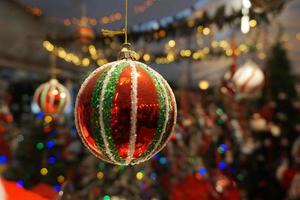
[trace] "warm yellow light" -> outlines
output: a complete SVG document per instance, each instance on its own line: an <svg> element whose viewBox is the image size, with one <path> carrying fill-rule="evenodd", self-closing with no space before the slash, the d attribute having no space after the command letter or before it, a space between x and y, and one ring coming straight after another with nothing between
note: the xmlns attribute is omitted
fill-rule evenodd
<svg viewBox="0 0 300 200"><path fill-rule="evenodd" d="M65 59L67 62L71 62L72 58L72 54L68 53L65 58Z"/></svg>
<svg viewBox="0 0 300 200"><path fill-rule="evenodd" d="M167 60L170 62L174 61L175 57L172 53L168 53L167 56Z"/></svg>
<svg viewBox="0 0 300 200"><path fill-rule="evenodd" d="M51 42L47 41L44 41L43 44L44 47L47 51L52 52L54 50L54 46Z"/></svg>
<svg viewBox="0 0 300 200"><path fill-rule="evenodd" d="M46 175L48 174L48 169L46 168L42 168L40 171L41 175L45 176Z"/></svg>
<svg viewBox="0 0 300 200"><path fill-rule="evenodd" d="M82 65L86 67L90 64L90 60L87 58L83 58L82 63Z"/></svg>
<svg viewBox="0 0 300 200"><path fill-rule="evenodd" d="M206 46L203 50L204 55L205 54L208 54L210 51L211 50L207 47Z"/></svg>
<svg viewBox="0 0 300 200"><path fill-rule="evenodd" d="M60 58L64 58L68 55L67 54L64 49L60 49L59 51L58 49L58 55Z"/></svg>
<svg viewBox="0 0 300 200"><path fill-rule="evenodd" d="M200 53L198 52L193 53L193 56L192 56L194 60L196 60L200 58Z"/></svg>
<svg viewBox="0 0 300 200"><path fill-rule="evenodd" d="M47 115L44 119L45 123L50 123L53 119L51 116Z"/></svg>
<svg viewBox="0 0 300 200"><path fill-rule="evenodd" d="M205 35L209 35L210 33L210 29L207 27L206 26L203 30L203 34Z"/></svg>
<svg viewBox="0 0 300 200"><path fill-rule="evenodd" d="M90 45L89 47L89 51L91 55L96 55L97 53L96 49L94 45Z"/></svg>
<svg viewBox="0 0 300 200"><path fill-rule="evenodd" d="M57 182L62 183L63 183L65 179L64 176L61 175L57 177Z"/></svg>
<svg viewBox="0 0 300 200"><path fill-rule="evenodd" d="M185 55L188 57L190 57L192 53L191 50L187 49L186 51L185 49Z"/></svg>
<svg viewBox="0 0 300 200"><path fill-rule="evenodd" d="M197 28L197 32L201 33L203 29L203 26L198 26Z"/></svg>
<svg viewBox="0 0 300 200"><path fill-rule="evenodd" d="M145 62L148 62L150 59L151 58L149 54L144 54L143 58Z"/></svg>
<svg viewBox="0 0 300 200"><path fill-rule="evenodd" d="M211 45L213 48L217 48L219 44L217 41L212 41Z"/></svg>
<svg viewBox="0 0 300 200"><path fill-rule="evenodd" d="M252 28L256 26L257 25L257 21L254 19L250 20L249 23L250 27L252 27Z"/></svg>
<svg viewBox="0 0 300 200"><path fill-rule="evenodd" d="M103 59L98 59L97 62L98 66L100 66L104 64Z"/></svg>
<svg viewBox="0 0 300 200"><path fill-rule="evenodd" d="M226 55L228 56L232 56L233 52L232 49L227 49L225 52Z"/></svg>
<svg viewBox="0 0 300 200"><path fill-rule="evenodd" d="M139 54L138 52L136 55L136 60L140 60L141 56L140 52Z"/></svg>
<svg viewBox="0 0 300 200"><path fill-rule="evenodd" d="M175 47L176 43L176 41L174 40L169 40L168 45L171 47Z"/></svg>
<svg viewBox="0 0 300 200"><path fill-rule="evenodd" d="M201 90L207 90L209 87L210 86L208 81L204 80L199 81L199 84L198 85Z"/></svg>
<svg viewBox="0 0 300 200"><path fill-rule="evenodd" d="M98 172L97 173L97 178L101 180L102 178L103 180L104 174L102 171L100 171Z"/></svg>
<svg viewBox="0 0 300 200"><path fill-rule="evenodd" d="M142 180L144 176L144 175L142 172L138 172L136 175L136 177L138 180Z"/></svg>
<svg viewBox="0 0 300 200"><path fill-rule="evenodd" d="M239 46L239 50L242 52L244 52L248 51L248 47L244 44L242 44Z"/></svg>
<svg viewBox="0 0 300 200"><path fill-rule="evenodd" d="M56 95L60 92L56 89L53 89L52 91L52 95Z"/></svg>
<svg viewBox="0 0 300 200"><path fill-rule="evenodd" d="M219 41L220 47L224 48L224 49L228 47L228 45L227 41L223 40L222 40L220 42Z"/></svg>
<svg viewBox="0 0 300 200"><path fill-rule="evenodd" d="M191 50L187 49L183 50L181 50L180 53L181 56L184 57L190 57L192 54Z"/></svg>

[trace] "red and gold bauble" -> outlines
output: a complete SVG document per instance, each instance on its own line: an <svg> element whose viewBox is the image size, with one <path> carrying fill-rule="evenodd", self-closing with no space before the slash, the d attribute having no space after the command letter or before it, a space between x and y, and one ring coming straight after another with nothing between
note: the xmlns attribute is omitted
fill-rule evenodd
<svg viewBox="0 0 300 200"><path fill-rule="evenodd" d="M80 26L76 31L75 37L78 42L84 44L89 44L93 41L95 37L95 33L94 33L93 29L92 29L88 26Z"/></svg>
<svg viewBox="0 0 300 200"><path fill-rule="evenodd" d="M70 99L70 95L68 90L61 84L59 83L57 79L51 79L51 80L47 82L40 85L35 92L34 97L34 99L42 112L46 114L52 115L55 114L59 114L63 112Z"/></svg>
<svg viewBox="0 0 300 200"><path fill-rule="evenodd" d="M238 93L244 97L252 97L258 95L262 88L263 88L265 79L263 71L253 62L248 60L245 64L234 73L232 80L234 84L235 88Z"/></svg>
<svg viewBox="0 0 300 200"><path fill-rule="evenodd" d="M97 157L107 162L119 165L134 165L145 161L149 159L163 148L169 139L175 124L176 118L176 104L173 92L168 84L161 75L144 64L128 58L109 63L95 70L84 82L81 87L76 100L75 113L76 126L79 134L87 148Z"/></svg>

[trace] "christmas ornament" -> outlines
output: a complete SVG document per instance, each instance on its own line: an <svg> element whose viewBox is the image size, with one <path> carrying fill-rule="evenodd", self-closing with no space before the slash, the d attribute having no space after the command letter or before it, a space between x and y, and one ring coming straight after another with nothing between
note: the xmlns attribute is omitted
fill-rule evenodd
<svg viewBox="0 0 300 200"><path fill-rule="evenodd" d="M50 115L55 114L59 114L63 112L66 105L68 104L70 97L69 91L61 84L59 83L57 79L51 79L51 80L47 82L40 85L35 92L34 97L34 99L38 105L41 111L45 113Z"/></svg>
<svg viewBox="0 0 300 200"><path fill-rule="evenodd" d="M235 72L232 79L236 89L239 94L244 97L255 97L259 93L262 88L264 84L264 75L262 71L255 63L251 61L247 61L244 65Z"/></svg>
<svg viewBox="0 0 300 200"><path fill-rule="evenodd" d="M125 19L125 29L121 32L125 34L125 42L119 55L119 60L106 64L92 72L82 85L77 96L75 108L75 121L78 132L85 146L97 157L113 164L122 165L137 164L148 160L165 146L173 130L176 119L176 104L173 92L168 84L161 75L146 65L135 60L136 54L131 48L127 41L128 0L126 0ZM105 30L105 33L110 35L119 34L121 31L113 31Z"/></svg>
<svg viewBox="0 0 300 200"><path fill-rule="evenodd" d="M78 42L82 44L89 44L93 41L95 37L95 33L94 33L93 29L91 29L88 25L85 25L81 26L76 30L75 37Z"/></svg>
<svg viewBox="0 0 300 200"><path fill-rule="evenodd" d="M86 79L81 88L77 97L75 112L76 124L79 133L84 143L92 153L99 158L111 163L118 164L136 164L148 160L156 153L161 150L166 143L174 126L176 117L176 105L173 93L166 81L156 72L144 64L128 58L109 63L97 69Z"/></svg>

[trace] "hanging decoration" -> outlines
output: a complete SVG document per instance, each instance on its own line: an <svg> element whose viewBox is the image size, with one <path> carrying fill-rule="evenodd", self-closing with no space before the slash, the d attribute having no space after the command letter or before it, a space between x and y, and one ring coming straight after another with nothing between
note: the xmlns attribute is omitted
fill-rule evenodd
<svg viewBox="0 0 300 200"><path fill-rule="evenodd" d="M78 132L85 146L97 157L105 161L118 165L134 165L148 160L165 146L170 136L175 124L177 110L174 95L170 87L163 77L151 68L135 59L136 54L127 41L127 14L128 0L126 0L126 7L125 30L121 31L125 36L125 43L119 55L119 60L114 62L108 63L92 72L82 85L78 94L75 107L75 121ZM106 30L106 33L113 34L120 34L120 31L115 32Z"/></svg>
<svg viewBox="0 0 300 200"><path fill-rule="evenodd" d="M252 61L247 61L244 65L235 72L232 79L236 89L238 93L244 97L255 97L260 92L263 87L265 79L265 77L263 71Z"/></svg>
<svg viewBox="0 0 300 200"><path fill-rule="evenodd" d="M51 60L52 64L51 68L52 72L52 76L51 80L47 82L40 85L36 90L34 94L34 100L37 104L42 112L49 115L60 114L63 112L67 104L69 103L70 99L70 95L68 90L61 84L60 84L56 78L56 70L55 59L55 55L51 54Z"/></svg>
<svg viewBox="0 0 300 200"><path fill-rule="evenodd" d="M87 25L82 25L84 26L79 26L77 30L76 31L75 35L76 41L82 44L90 44L95 38L95 34L93 30L94 29L92 29Z"/></svg>
<svg viewBox="0 0 300 200"><path fill-rule="evenodd" d="M40 85L35 92L34 97L34 99L42 112L46 114L52 115L55 114L59 114L63 112L70 99L70 95L68 91L63 85L59 83L57 79L51 79L51 80L47 82Z"/></svg>

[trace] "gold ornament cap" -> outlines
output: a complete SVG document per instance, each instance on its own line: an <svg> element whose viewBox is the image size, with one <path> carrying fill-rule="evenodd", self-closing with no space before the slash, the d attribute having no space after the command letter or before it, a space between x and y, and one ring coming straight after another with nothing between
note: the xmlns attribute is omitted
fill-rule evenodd
<svg viewBox="0 0 300 200"><path fill-rule="evenodd" d="M130 45L132 44L126 43L122 45L121 50L119 53L118 58L120 60L124 59L137 60L137 53L134 51L132 46Z"/></svg>

